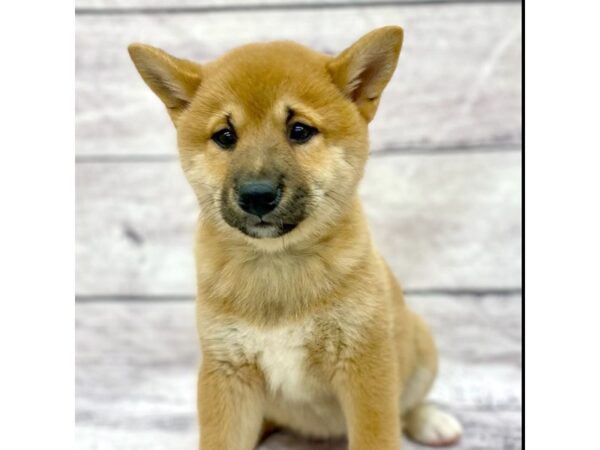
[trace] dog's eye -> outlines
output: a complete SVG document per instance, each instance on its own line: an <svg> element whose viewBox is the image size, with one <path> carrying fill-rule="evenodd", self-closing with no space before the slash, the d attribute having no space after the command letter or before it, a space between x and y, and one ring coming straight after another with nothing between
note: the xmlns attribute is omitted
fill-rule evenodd
<svg viewBox="0 0 600 450"><path fill-rule="evenodd" d="M234 130L230 128L225 128L213 134L211 138L219 146L224 149L230 149L236 144L237 140L237 136Z"/></svg>
<svg viewBox="0 0 600 450"><path fill-rule="evenodd" d="M296 122L291 125L289 132L289 139L296 143L302 144L308 142L314 135L318 133L317 129L308 125L304 124L300 122Z"/></svg>

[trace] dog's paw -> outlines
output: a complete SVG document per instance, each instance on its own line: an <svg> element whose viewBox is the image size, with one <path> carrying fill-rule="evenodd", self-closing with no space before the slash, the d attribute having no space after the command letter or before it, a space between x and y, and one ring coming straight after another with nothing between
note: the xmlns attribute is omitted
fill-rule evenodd
<svg viewBox="0 0 600 450"><path fill-rule="evenodd" d="M427 404L423 404L418 406L407 415L405 424L407 435L415 441L421 444L434 447L440 447L453 445L459 441L462 433L462 427L456 418L433 405Z"/></svg>

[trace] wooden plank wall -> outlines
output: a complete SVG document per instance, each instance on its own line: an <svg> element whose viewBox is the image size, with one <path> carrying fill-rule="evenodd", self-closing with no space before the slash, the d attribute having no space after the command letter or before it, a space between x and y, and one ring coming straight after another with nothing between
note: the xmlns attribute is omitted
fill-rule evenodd
<svg viewBox="0 0 600 450"><path fill-rule="evenodd" d="M415 155L389 154L371 159L362 187L364 206L370 220L374 237L396 273L409 290L455 289L462 290L517 289L520 285L520 188L519 171L521 160L519 152L495 150L490 152L476 152ZM176 161L136 162L86 162L77 165L77 292L81 297L114 295L137 296L194 295L193 227L197 211L195 201Z"/></svg>
<svg viewBox="0 0 600 450"><path fill-rule="evenodd" d="M132 65L125 49L130 42L139 41L151 43L172 53L201 61L214 58L228 49L247 42L291 39L328 53L338 52L371 29L388 24L403 24L406 35L399 67L385 93L377 117L371 125L372 150L401 150L462 147L519 146L521 97L518 91L520 83L520 7L512 4L470 5L444 4L439 5L364 7L324 10L310 9L230 12L84 15L77 18L77 154L80 159L114 156L174 156L172 128L158 102L147 89L140 89L142 82Z"/></svg>
<svg viewBox="0 0 600 450"><path fill-rule="evenodd" d="M291 39L328 53L338 52L370 29L397 23L405 28L405 42L398 69L383 97L378 115L371 125L372 155L361 190L375 240L409 294L409 302L433 324L442 352L442 376L432 397L454 408L467 428L461 448L520 448L521 138L521 3L516 1L368 0L76 0L76 279L77 311L77 447L83 449L187 449L195 447L193 388L197 348L193 331L193 230L197 207L177 163L174 131L161 104L142 82L128 57L126 45L134 41L147 42L183 57L206 61L235 46L252 41ZM315 444L282 435L265 444L264 449L344 448L342 444Z"/></svg>
<svg viewBox="0 0 600 450"><path fill-rule="evenodd" d="M520 135L521 129L520 6L513 4L444 4L334 8L330 10L294 9L197 13L84 14L77 17L77 125L77 295L192 295L192 258L188 246L196 210L191 194L177 169L174 131L160 103L143 84L128 58L125 46L132 41L147 41L179 55L207 60L243 42L284 38L297 40L327 52L339 51L372 28L394 22L406 28L406 41L399 68L382 100L380 111L371 127L373 155L363 187L376 237L390 255L404 255L391 261L407 289L484 288L518 288L520 284Z"/></svg>

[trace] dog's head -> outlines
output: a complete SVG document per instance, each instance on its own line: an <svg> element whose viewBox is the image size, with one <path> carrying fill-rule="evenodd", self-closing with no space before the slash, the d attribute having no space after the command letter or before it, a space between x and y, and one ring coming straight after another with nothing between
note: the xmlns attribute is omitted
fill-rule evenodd
<svg viewBox="0 0 600 450"><path fill-rule="evenodd" d="M256 244L285 236L285 241L320 232L340 218L353 202L369 151L367 126L375 114L383 90L395 70L403 39L402 28L386 27L369 33L334 58L290 42L278 42L248 45L233 50L216 60L202 65L173 57L161 50L143 44L132 44L129 48L130 55L144 80L166 106L177 131L180 156L184 171L197 196L205 218L228 232L242 233Z"/></svg>

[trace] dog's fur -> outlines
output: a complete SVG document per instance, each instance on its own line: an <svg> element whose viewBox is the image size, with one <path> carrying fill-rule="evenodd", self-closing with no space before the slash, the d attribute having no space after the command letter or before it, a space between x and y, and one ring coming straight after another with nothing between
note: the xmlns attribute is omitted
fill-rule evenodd
<svg viewBox="0 0 600 450"><path fill-rule="evenodd" d="M247 450L255 447L262 434L273 426L287 428L309 436L324 437L347 435L351 450L398 450L403 427L413 439L432 445L446 445L460 438L460 425L453 417L423 402L437 372L437 355L433 340L425 324L405 306L401 289L373 245L357 192L369 152L367 127L376 112L382 92L396 68L404 34L400 27L384 27L368 34L334 58L290 42L251 44L233 50L216 60L202 65L176 58L148 45L132 44L128 50L141 76L166 106L177 131L181 164L201 207L196 240L197 280L197 321L203 356L198 385L201 450ZM241 180L274 179L283 186L280 204L260 225L235 202ZM289 140L289 125L300 121L319 131L304 144ZM238 138L232 148L223 149L210 137L223 128L233 129Z"/></svg>

